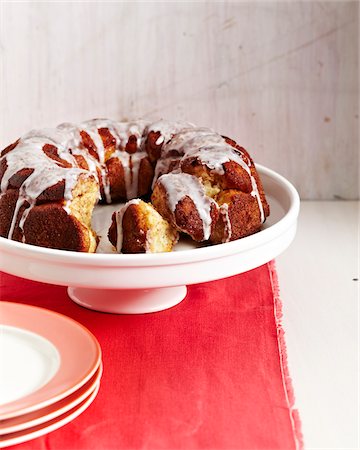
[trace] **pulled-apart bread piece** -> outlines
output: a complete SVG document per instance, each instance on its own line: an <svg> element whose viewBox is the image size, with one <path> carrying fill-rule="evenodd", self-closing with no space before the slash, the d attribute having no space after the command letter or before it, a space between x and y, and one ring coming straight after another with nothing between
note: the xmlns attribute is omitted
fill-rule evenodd
<svg viewBox="0 0 360 450"><path fill-rule="evenodd" d="M134 199L125 204L119 211L113 213L111 225L109 229L108 236L110 241L119 253L153 253L170 252L178 240L179 236L176 230L149 204L139 199Z"/></svg>
<svg viewBox="0 0 360 450"><path fill-rule="evenodd" d="M187 234L194 240L199 242L208 240L217 221L219 212L216 202L211 198L206 195L204 187L201 181L197 177L184 173L172 173L162 175L157 181L154 187L151 199L152 203L159 213L170 222L172 226L178 230Z"/></svg>
<svg viewBox="0 0 360 450"><path fill-rule="evenodd" d="M0 178L2 194L0 198L0 235L25 243L45 247L85 252L95 252L97 244L97 238L91 227L91 217L93 209L99 198L99 192L97 180L88 172L73 166L73 158L65 152L57 151L56 147L46 143L46 137L29 135L3 151L0 166Z"/></svg>
<svg viewBox="0 0 360 450"><path fill-rule="evenodd" d="M270 211L259 176L248 152L230 139L222 136L207 128L188 128L180 131L167 143L163 146L155 171L155 180L153 187L152 202L159 212L181 231L187 233L196 241L208 241L214 243L220 243L241 238L259 231ZM169 171L169 175L161 175Z"/></svg>
<svg viewBox="0 0 360 450"><path fill-rule="evenodd" d="M216 197L217 204L219 205L219 217L211 236L210 241L214 243L223 243L239 239L257 232L261 226L261 221L257 199L253 195L236 190L226 190L219 193Z"/></svg>
<svg viewBox="0 0 360 450"><path fill-rule="evenodd" d="M260 185L255 177L256 170L251 160L247 158L247 155L240 150L230 145L225 141L216 144L205 144L190 151L181 159L180 166L181 171L187 173L191 174L201 179L209 195L213 197L226 190L230 189L234 189L247 194L252 194L257 200L262 224L266 217L265 209L269 206L264 205L260 193Z"/></svg>

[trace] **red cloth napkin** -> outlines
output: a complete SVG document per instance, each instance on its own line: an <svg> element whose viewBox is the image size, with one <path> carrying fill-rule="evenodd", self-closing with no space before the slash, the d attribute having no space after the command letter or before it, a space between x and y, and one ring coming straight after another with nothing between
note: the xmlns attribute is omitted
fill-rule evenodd
<svg viewBox="0 0 360 450"><path fill-rule="evenodd" d="M159 313L139 315L115 315L96 312L81 308L68 298L66 288L28 281L5 274L1 276L1 299L5 300L41 306L70 316L87 327L98 339L102 348L104 371L99 394L90 408L69 424L45 436L13 447L19 450L144 449L298 449L302 447L300 424L297 413L293 408L293 396L286 361L283 333L280 322L281 311L274 265L270 263L241 275L214 282L189 287L186 299L174 308Z"/></svg>

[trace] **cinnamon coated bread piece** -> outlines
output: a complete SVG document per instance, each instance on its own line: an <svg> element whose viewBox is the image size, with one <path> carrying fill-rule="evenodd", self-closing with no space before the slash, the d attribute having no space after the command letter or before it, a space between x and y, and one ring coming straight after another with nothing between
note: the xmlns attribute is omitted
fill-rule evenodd
<svg viewBox="0 0 360 450"><path fill-rule="evenodd" d="M98 186L95 180L89 177L80 175L78 180L72 190L71 199L65 201L63 197L59 198L58 193L63 190L60 183L54 186L50 186L45 192L33 201L24 200L18 188L10 189L0 197L0 236L6 236L17 241L44 247L83 252L95 252L97 244L97 238L90 224L92 211L98 199Z"/></svg>
<svg viewBox="0 0 360 450"><path fill-rule="evenodd" d="M222 243L236 240L241 238L258 232L261 228L262 223L257 200L254 195L237 190L231 189L220 192L216 197L216 201L219 206L219 217L209 240L214 243Z"/></svg>
<svg viewBox="0 0 360 450"><path fill-rule="evenodd" d="M167 143L162 147L162 151L155 170L155 181L152 201L157 209L183 231L197 241L208 240L213 243L220 243L241 238L259 231L270 211L261 182L253 161L247 151L228 138L222 136L207 128L188 128L180 131ZM191 201L191 192L200 192L193 185L187 189L185 179L181 174L191 175L201 183L200 190L204 193L207 203L212 198L218 209L213 207L211 215L209 207L205 208L198 199L203 197L198 195L196 201ZM173 185L176 177L180 180L178 184L183 192L186 188L188 192L185 199L173 197ZM167 172L176 174L175 178L170 179L165 183L160 180L166 180L162 174ZM201 233L201 225L208 231Z"/></svg>
<svg viewBox="0 0 360 450"><path fill-rule="evenodd" d="M206 194L203 184L197 177L184 173L179 172L162 175L156 182L151 198L152 203L159 213L175 228L179 231L191 236L192 239L199 242L208 240L217 221L219 212L216 202Z"/></svg>
<svg viewBox="0 0 360 450"><path fill-rule="evenodd" d="M59 143L60 137L53 133L30 133L7 148L1 153L0 170L1 194L0 201L0 235L22 242L46 247L77 251L92 252L96 249L96 237L91 228L90 221L93 209L98 200L99 193L97 181L93 175L77 167L73 158Z"/></svg>
<svg viewBox="0 0 360 450"><path fill-rule="evenodd" d="M177 242L179 237L177 231L149 204L139 199L135 199L127 203L118 211L112 214L112 222L108 234L109 239L118 252L125 253L155 253L170 252Z"/></svg>

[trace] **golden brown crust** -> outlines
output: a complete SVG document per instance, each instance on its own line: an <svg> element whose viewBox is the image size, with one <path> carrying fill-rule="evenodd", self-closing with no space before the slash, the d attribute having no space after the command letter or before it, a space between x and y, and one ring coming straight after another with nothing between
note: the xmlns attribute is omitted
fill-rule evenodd
<svg viewBox="0 0 360 450"><path fill-rule="evenodd" d="M251 167L251 171L252 175L255 179L260 197L264 213L265 220L270 214L270 207L267 201L264 189L259 175L254 165Z"/></svg>
<svg viewBox="0 0 360 450"><path fill-rule="evenodd" d="M225 136L223 136L226 142L227 143L236 149L242 154L246 156L251 164L253 165L254 163L250 155L245 148L244 148L239 145L233 140Z"/></svg>
<svg viewBox="0 0 360 450"><path fill-rule="evenodd" d="M38 197L37 201L40 202L62 201L64 197L65 185L65 181L63 180L56 183L43 191L43 193ZM33 173L33 169L23 169L15 174L10 178L8 186L8 190L18 190L27 178ZM2 178L5 171L0 167L0 183ZM2 160L1 166L4 166L6 165L5 160Z"/></svg>
<svg viewBox="0 0 360 450"><path fill-rule="evenodd" d="M97 151L96 146L89 134L86 131L82 130L80 131L81 141L83 146L93 158L99 161L99 156Z"/></svg>
<svg viewBox="0 0 360 450"><path fill-rule="evenodd" d="M85 170L89 170L89 166L84 156L76 154L77 155L73 155L74 158L76 162L76 165L80 168Z"/></svg>
<svg viewBox="0 0 360 450"><path fill-rule="evenodd" d="M18 190L12 189L4 193L0 198L0 236L7 237L9 233L12 221L13 216L15 211L16 203L18 199ZM18 231L18 222L17 220L13 235L13 239L18 241L22 239L22 234L20 228ZM27 202L20 208L19 215L30 205Z"/></svg>
<svg viewBox="0 0 360 450"><path fill-rule="evenodd" d="M120 201L126 199L126 190L124 170L123 166L118 158L110 158L106 163L107 168L108 172L108 178L110 185L110 189L111 197L113 201Z"/></svg>
<svg viewBox="0 0 360 450"><path fill-rule="evenodd" d="M154 175L154 170L148 158L147 159L146 157L141 160L139 169L138 186L138 196L141 197L145 196L149 194L151 190L151 187Z"/></svg>
<svg viewBox="0 0 360 450"><path fill-rule="evenodd" d="M109 240L116 249L118 246L118 225L117 220L121 220L120 228L122 236L121 237L120 251L123 253L148 253L167 252L172 250L173 246L178 241L178 234L156 211L151 204L140 201L136 203L125 205L124 210L120 211L120 215L117 219L117 213L113 213L111 225L108 234Z"/></svg>
<svg viewBox="0 0 360 450"><path fill-rule="evenodd" d="M172 213L168 207L167 202L167 193L165 188L161 183L157 182L154 187L151 197L151 202L154 207L164 219L168 221L172 226L176 227L175 221Z"/></svg>
<svg viewBox="0 0 360 450"><path fill-rule="evenodd" d="M20 138L18 139L14 142L8 146L3 150L1 151L0 155L1 157L4 156L12 150L17 146L20 140Z"/></svg>
<svg viewBox="0 0 360 450"><path fill-rule="evenodd" d="M111 156L115 150L116 143L116 139L115 138L110 132L108 128L100 128L99 127L98 132L102 139L103 144L105 149L105 161L107 161Z"/></svg>
<svg viewBox="0 0 360 450"><path fill-rule="evenodd" d="M139 212L139 208L135 205L131 205L127 208L123 218L122 224L123 230L123 234L122 253L146 253L146 237L148 230L147 224L144 216Z"/></svg>
<svg viewBox="0 0 360 450"><path fill-rule="evenodd" d="M48 203L36 205L31 209L24 224L23 232L19 226L19 222L23 212L29 207L29 203L25 202L19 211L15 224L12 239L21 242L24 235L26 243L44 247L82 252L95 251L94 244L95 237L90 236L88 228L84 226L81 222L71 215L68 215L61 203ZM18 198L18 192L15 190L10 190L3 195L0 200L0 235L4 237L8 236L16 203Z"/></svg>
<svg viewBox="0 0 360 450"><path fill-rule="evenodd" d="M117 157L112 157L106 163L107 171L110 188L111 198L114 202L127 200L127 196L124 169L122 163ZM145 197L150 191L151 186L154 174L153 168L148 159L145 156L141 161L139 167L138 184L137 193L139 197ZM102 195L104 198L102 184L101 181L100 186Z"/></svg>
<svg viewBox="0 0 360 450"><path fill-rule="evenodd" d="M64 160L59 156L57 147L51 144L45 144L42 148L42 150L48 157L56 162L59 167L69 168L73 167L73 165L67 161Z"/></svg>
<svg viewBox="0 0 360 450"><path fill-rule="evenodd" d="M128 138L128 140L125 146L125 151L129 154L133 154L137 152L138 151L138 147L137 143L138 141L136 136L134 135L130 135Z"/></svg>
<svg viewBox="0 0 360 450"><path fill-rule="evenodd" d="M8 189L18 189L26 179L30 176L33 171L34 170L30 169L25 168L13 175L9 180ZM0 167L0 184L6 171L8 167L6 158L5 158L1 160Z"/></svg>
<svg viewBox="0 0 360 450"><path fill-rule="evenodd" d="M181 163L181 170L186 173L190 174L202 179L205 185L208 181L213 187L217 187L222 190L225 189L236 189L250 193L252 189L251 180L247 172L240 165L233 161L230 161L223 164L224 174L220 174L213 171L203 164L195 157L190 157L184 159Z"/></svg>
<svg viewBox="0 0 360 450"><path fill-rule="evenodd" d="M148 230L147 223L144 216L136 203L127 207L122 218L122 231L123 235L121 252L126 254L131 253L146 253L146 238ZM116 213L113 213L112 218L112 222L108 234L109 240L116 249L118 236L116 218Z"/></svg>
<svg viewBox="0 0 360 450"><path fill-rule="evenodd" d="M150 131L146 139L145 144L145 149L148 155L149 159L151 163L155 164L158 159L160 158L162 146L163 146L163 142L160 143L162 144L156 144L157 141L161 135L160 131Z"/></svg>
<svg viewBox="0 0 360 450"><path fill-rule="evenodd" d="M64 197L65 187L65 180L61 180L43 191L36 200L37 203L44 202L55 202L62 201ZM33 173L33 169L23 168L9 178L7 189L10 190L14 189L18 190L29 176ZM69 168L73 167L70 163L64 160L59 157L57 147L49 144L45 144L40 151L43 151L49 158L53 160L56 165L63 168ZM0 165L0 184L8 167L6 158L2 158ZM19 140L2 151L2 156L4 156L14 149L15 149L19 141Z"/></svg>
<svg viewBox="0 0 360 450"><path fill-rule="evenodd" d="M112 215L111 222L110 226L108 230L108 238L111 244L116 248L117 244L117 228L116 217L116 213L115 211Z"/></svg>
<svg viewBox="0 0 360 450"><path fill-rule="evenodd" d="M253 209L254 218L260 216L260 212L259 205L255 197L250 196L253 190L251 179L248 173L244 168L234 161L225 162L223 165L224 174L220 174L213 171L203 164L195 157L190 157L182 159L181 168L183 172L191 174L201 179L208 194L218 202L222 195L229 200L223 202L231 204L236 200L236 212L240 201L235 195L231 201L227 190L234 190L246 194L252 198L247 201L255 205ZM245 160L245 163L249 163L249 168L252 176L255 180L259 194L265 218L269 216L270 211L259 175L251 158L247 151L228 138L225 138L227 143L233 146ZM236 216L238 221L243 219L243 215L234 214L234 218ZM240 232L239 236L243 238L246 234ZM247 197L241 197L243 203ZM244 224L244 230L247 226L246 220ZM254 231L249 231L249 235ZM233 235L238 235L238 232ZM240 238L238 237L231 240Z"/></svg>
<svg viewBox="0 0 360 450"><path fill-rule="evenodd" d="M257 200L253 195L234 190L228 190L222 192L217 195L216 200L220 207L223 205L227 205L227 212L225 209L220 215L211 235L210 241L214 243L220 243L228 240L232 241L252 234L260 230L262 224L261 222L259 209ZM230 228L231 232L229 234L229 223L230 221Z"/></svg>
<svg viewBox="0 0 360 450"><path fill-rule="evenodd" d="M204 241L204 225L197 208L191 197L191 195L183 197L177 204L174 212L170 210L167 199L167 192L161 182L157 182L154 187L154 189L151 197L151 201L155 208L173 227L179 231L189 235L194 240L198 242ZM212 226L215 226L219 213L215 203L211 205L210 212Z"/></svg>
<svg viewBox="0 0 360 450"><path fill-rule="evenodd" d="M24 225L24 232L26 243L44 247L81 252L88 252L92 250L92 245L91 236L87 227L86 227L72 215L67 214L61 204L52 203L35 206L31 210Z"/></svg>
<svg viewBox="0 0 360 450"><path fill-rule="evenodd" d="M17 205L19 194L19 189L8 189L0 198L0 236L8 237L11 227L13 228L11 239L18 241L50 248L56 248L68 250L92 252L96 250L96 238L90 227L90 216L97 198L97 185L94 179L82 174L73 190L74 198L69 204L70 214L64 209L64 200L63 195L59 195L64 189L64 185L61 181L51 188L47 189L37 197L35 205L31 206L26 200ZM22 229L20 225L20 219L26 217ZM16 207L20 207L15 217ZM54 202L54 197L60 199ZM47 233L44 232L47 227Z"/></svg>
<svg viewBox="0 0 360 450"><path fill-rule="evenodd" d="M204 241L204 226L203 221L200 216L196 206L193 200L188 196L187 196L180 200L176 206L174 214L175 218L175 222L177 229L189 235L194 240L198 242ZM216 210L212 208L212 216Z"/></svg>
<svg viewBox="0 0 360 450"><path fill-rule="evenodd" d="M250 168L252 176L254 177L256 182L264 212L265 219L270 215L270 209L269 205L267 201L261 180L257 171L253 160L250 155L245 148L240 146L233 140L229 138L224 136L225 141L247 157L250 163Z"/></svg>

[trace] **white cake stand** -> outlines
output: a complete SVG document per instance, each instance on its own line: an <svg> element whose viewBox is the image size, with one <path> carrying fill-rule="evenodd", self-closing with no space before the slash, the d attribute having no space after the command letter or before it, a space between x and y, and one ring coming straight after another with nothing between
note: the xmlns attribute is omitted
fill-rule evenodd
<svg viewBox="0 0 360 450"><path fill-rule="evenodd" d="M153 312L167 309L181 302L186 297L186 285L216 280L245 272L268 262L284 251L290 244L295 236L300 203L297 191L286 179L275 172L258 164L257 168L261 177L270 206L271 214L261 231L248 237L228 243L204 247L197 247L190 241L180 242L172 253L127 255L114 253L106 237L112 211L120 205L101 206L97 207L94 216L94 228L103 237L98 251L107 253L88 254L43 248L0 238L0 270L18 276L37 281L68 286L68 294L73 301L85 307L104 312L132 314Z"/></svg>

